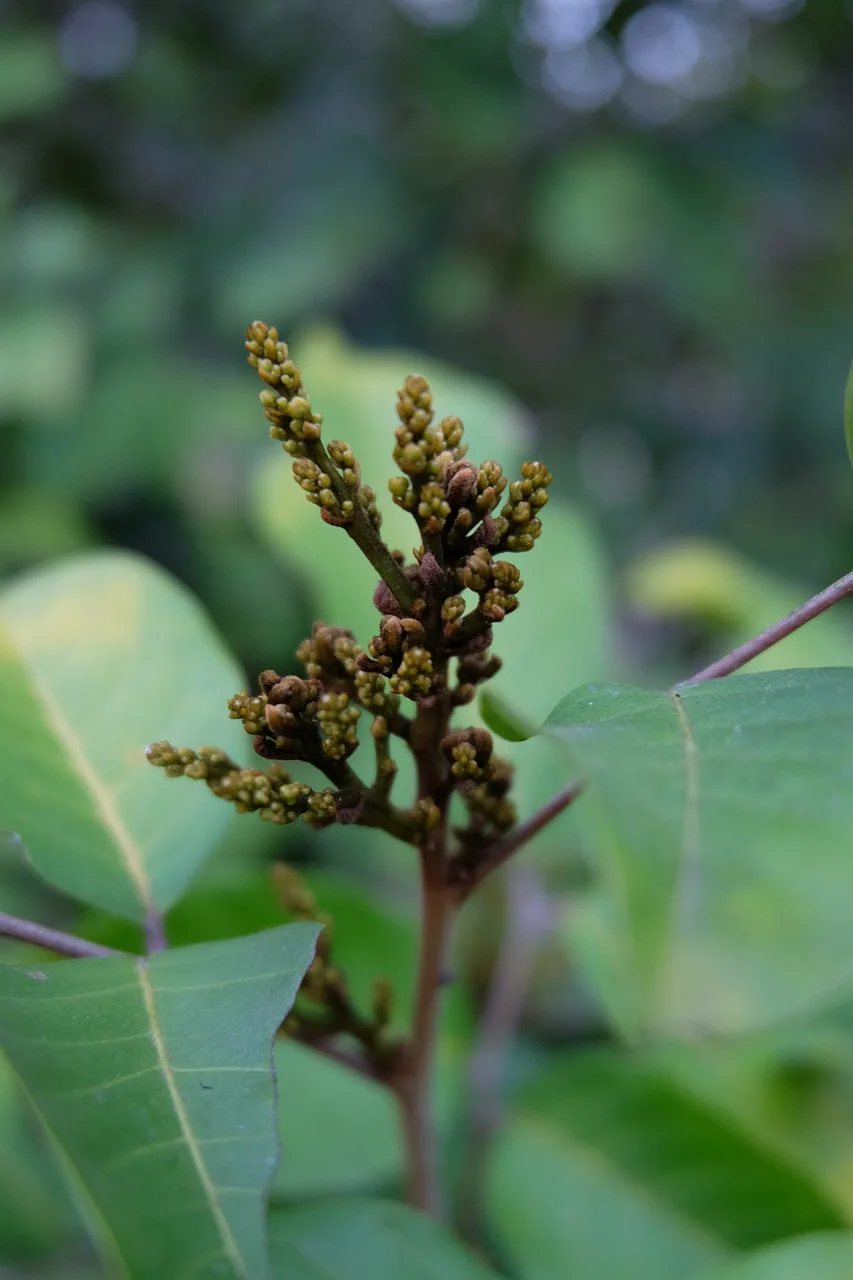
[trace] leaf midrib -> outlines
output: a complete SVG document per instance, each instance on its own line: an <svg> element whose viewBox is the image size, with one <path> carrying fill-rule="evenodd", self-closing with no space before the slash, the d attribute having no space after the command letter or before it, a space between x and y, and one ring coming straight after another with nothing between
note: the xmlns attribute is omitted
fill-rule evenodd
<svg viewBox="0 0 853 1280"><path fill-rule="evenodd" d="M10 646L42 709L48 725L52 725L65 750L68 761L90 795L105 827L113 839L122 864L146 914L154 909L154 902L140 849L133 839L116 806L109 790L98 775L83 748L78 736L63 714L56 699L52 696L31 665L7 625L4 629Z"/></svg>
<svg viewBox="0 0 853 1280"><path fill-rule="evenodd" d="M237 1275L243 1280L250 1280L239 1249L220 1205L216 1189L195 1136L177 1084L172 1066L168 1056L162 1029L158 1016L147 961L141 958L134 964L149 1024L151 1037L158 1064L168 1091L177 1120L223 1244L223 1250L234 1266Z"/></svg>

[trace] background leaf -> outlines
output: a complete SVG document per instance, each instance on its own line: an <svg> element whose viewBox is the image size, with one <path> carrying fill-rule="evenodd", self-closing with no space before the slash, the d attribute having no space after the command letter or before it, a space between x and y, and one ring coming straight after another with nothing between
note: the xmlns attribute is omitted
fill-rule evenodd
<svg viewBox="0 0 853 1280"><path fill-rule="evenodd" d="M659 621L691 623L713 638L714 657L757 635L769 624L787 615L812 595L819 584L798 584L749 561L732 549L706 540L686 539L656 549L631 562L624 579L629 604ZM758 657L750 664L750 671L845 665L853 662L853 627L845 611L829 610Z"/></svg>
<svg viewBox="0 0 853 1280"><path fill-rule="evenodd" d="M273 1280L403 1280L488 1280L493 1274L436 1223L399 1203L355 1198L318 1203L295 1209L272 1211L269 1226Z"/></svg>
<svg viewBox="0 0 853 1280"><path fill-rule="evenodd" d="M113 1261L136 1280L187 1273L255 1280L267 1275L263 1201L277 1161L271 1043L276 1029L289 1010L314 948L318 928L301 923L226 942L158 953L150 957L57 962L40 968L0 967L0 1029L4 1049L44 1121L71 1163L112 1245Z"/></svg>
<svg viewBox="0 0 853 1280"><path fill-rule="evenodd" d="M246 752L244 737L227 721L226 699L245 682L197 604L177 582L150 563L126 554L97 553L23 577L0 594L0 700L5 708L0 727L0 827L20 834L39 873L65 892L119 915L140 921L150 909L164 910L174 903L231 818L229 809L199 787L173 787L144 759L144 747L162 737L197 745L221 740L237 757Z"/></svg>
<svg viewBox="0 0 853 1280"><path fill-rule="evenodd" d="M787 1234L843 1225L843 1216L808 1174L682 1090L653 1068L610 1051L580 1050L556 1060L522 1092L519 1112L496 1142L489 1177L490 1227L522 1280L552 1280L559 1276L606 1276L608 1280L680 1280L716 1258Z"/></svg>
<svg viewBox="0 0 853 1280"><path fill-rule="evenodd" d="M617 686L592 686L568 696L555 710L546 726L570 747L568 773L585 775L590 785L576 807L598 875L598 891L574 913L574 937L619 1025L632 1034L649 1025L680 1031L740 1031L791 1015L829 997L853 977L853 961L848 960L849 912L842 886L850 883L850 832L853 827L853 740L849 708L853 703L853 670L844 668L737 676L663 693Z"/></svg>
<svg viewBox="0 0 853 1280"><path fill-rule="evenodd" d="M848 1280L853 1271L853 1233L824 1233L770 1247L747 1258L738 1260L697 1277L696 1280L806 1280Z"/></svg>

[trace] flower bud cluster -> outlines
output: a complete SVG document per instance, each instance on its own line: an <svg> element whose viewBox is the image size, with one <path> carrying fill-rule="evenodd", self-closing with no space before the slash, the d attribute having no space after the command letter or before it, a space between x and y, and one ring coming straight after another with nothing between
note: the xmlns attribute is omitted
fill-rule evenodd
<svg viewBox="0 0 853 1280"><path fill-rule="evenodd" d="M317 622L313 626L311 637L302 642L296 652L296 657L305 665L307 677L322 681L327 688L343 681L353 680L358 670L357 660L362 651L351 631Z"/></svg>
<svg viewBox="0 0 853 1280"><path fill-rule="evenodd" d="M492 760L493 748L492 735L482 728L470 728L448 734L441 742L441 751L450 763L452 776L459 780L481 781L490 779L494 771Z"/></svg>
<svg viewBox="0 0 853 1280"><path fill-rule="evenodd" d="M507 796L512 782L512 768L506 761L494 760L491 775L488 779L474 785L464 798L470 812L475 816L488 828L498 834L508 831L514 826L517 820L516 808Z"/></svg>
<svg viewBox="0 0 853 1280"><path fill-rule="evenodd" d="M485 547L479 545L457 568L457 579L460 586L479 595L478 609L489 622L499 622L518 607L517 595L523 585L518 569L507 561L496 561Z"/></svg>
<svg viewBox="0 0 853 1280"><path fill-rule="evenodd" d="M255 750L269 758L315 760L317 749L331 760L342 761L358 746L357 727L360 711L346 692L326 689L321 680L313 677L304 680L294 675L280 677L276 671L266 670L259 676L260 696L251 696L244 691L229 700L229 716L243 721L244 730L255 737ZM355 660L354 642L348 633L340 633L336 640L343 659L332 658L345 670L345 664ZM315 660L324 647L322 641L318 647L316 636L302 648L309 667L321 665Z"/></svg>
<svg viewBox="0 0 853 1280"><path fill-rule="evenodd" d="M418 523L424 532L434 535L440 533L451 514L445 483L448 468L463 459L466 449L462 442L463 428L459 418L447 417L437 424L433 422L433 397L427 381L419 375L410 375L398 395L397 410L401 425L397 428L394 458L403 474L389 481L389 489L395 502L406 510L416 513Z"/></svg>
<svg viewBox="0 0 853 1280"><path fill-rule="evenodd" d="M361 483L360 468L349 446L341 441L332 441L326 453L321 444L321 415L314 412L302 381L301 371L289 357L287 345L281 341L277 330L258 321L249 326L246 342L247 358L267 385L260 395L265 415L271 424L269 433L294 458L293 469L295 478L311 502L320 507L324 518L332 524L346 525L353 521L357 505L365 513L374 530L378 531L381 521L374 491Z"/></svg>
<svg viewBox="0 0 853 1280"><path fill-rule="evenodd" d="M392 715L398 709L399 698L388 690L387 681L380 671L362 669L358 664L364 653L350 631L315 622L311 637L302 642L297 651L296 657L304 663L308 677L320 680L327 691L348 692L360 706L374 714Z"/></svg>
<svg viewBox="0 0 853 1280"><path fill-rule="evenodd" d="M314 958L300 986L297 1008L289 1014L284 1024L285 1033L308 1042L341 1034L355 1038L361 1044L379 1074L389 1069L399 1048L387 1031L395 1008L392 983L384 977L373 981L369 1016L363 1016L356 1007L344 976L334 962L334 923L329 914L321 909L316 897L300 875L288 864L278 863L274 869L274 881L282 906L294 919L320 923L324 927L318 938Z"/></svg>
<svg viewBox="0 0 853 1280"><path fill-rule="evenodd" d="M537 517L548 501L548 488L553 478L541 462L532 461L522 464L522 480L511 483L509 490L509 496L501 511L501 534L499 544L499 550L517 553L532 550L535 541L541 534L541 520Z"/></svg>
<svg viewBox="0 0 853 1280"><path fill-rule="evenodd" d="M431 693L434 685L434 667L432 654L425 645L426 635L423 625L415 618L401 618L393 614L386 614L381 619L379 633L371 641L359 664L365 677L387 676L392 697L406 696L413 700ZM391 703L389 698L388 712L396 709L396 702ZM364 687L368 682L364 680L359 687Z"/></svg>
<svg viewBox="0 0 853 1280"><path fill-rule="evenodd" d="M295 782L281 765L273 763L266 772L242 768L217 748L203 747L196 752L189 748L176 748L166 741L151 744L145 752L152 765L163 768L168 777L184 776L205 782L214 795L233 804L238 813L258 812L262 820L286 826L304 815L316 825L325 825L336 820L335 794L330 791L315 792L305 784Z"/></svg>
<svg viewBox="0 0 853 1280"><path fill-rule="evenodd" d="M360 708L350 701L348 694L344 692L325 692L320 695L317 706L316 717L321 732L321 748L327 756L335 760L343 760L355 750L358 745L358 723L361 712Z"/></svg>
<svg viewBox="0 0 853 1280"><path fill-rule="evenodd" d="M289 357L287 345L280 340L278 330L256 320L247 331L246 346L248 362L254 366L267 387L260 395L265 415L271 424L270 436L281 441L286 451L297 458L306 456L306 444L320 439L321 416L313 411L302 382L301 372Z"/></svg>
<svg viewBox="0 0 853 1280"><path fill-rule="evenodd" d="M395 673L391 677L389 682L392 692L414 699L420 696L427 696L433 689L433 659L428 649L418 646L414 646L405 650Z"/></svg>

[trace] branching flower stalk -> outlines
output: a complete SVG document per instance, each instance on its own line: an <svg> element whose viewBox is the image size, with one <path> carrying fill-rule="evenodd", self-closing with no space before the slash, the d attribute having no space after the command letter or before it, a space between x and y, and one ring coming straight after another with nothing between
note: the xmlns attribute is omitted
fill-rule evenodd
<svg viewBox="0 0 853 1280"><path fill-rule="evenodd" d="M464 899L582 794L583 779L573 781L524 822L516 825L510 766L495 755L491 735L480 727L456 728L451 719L502 666L491 650L493 628L517 608L523 584L515 564L500 557L532 550L539 535L551 477L541 462L524 463L520 479L508 484L497 461L469 462L459 418L434 419L432 395L424 378L409 376L399 394L393 456L401 472L388 483L394 502L413 516L420 540L412 560L383 542L377 500L348 444L322 441L321 420L277 331L257 321L247 330L247 356L265 385L260 398L274 437L292 458L296 481L324 519L351 537L380 577L372 599L379 615L376 633L363 649L349 630L319 622L296 652L305 676L262 671L255 692L241 691L229 699L229 715L243 724L264 767L244 768L221 749L154 743L147 750L149 761L170 776L201 780L216 797L281 826L303 819L316 828L356 824L383 830L416 850L420 868L422 924L413 1024L408 1038L391 1031L394 992L389 982L378 977L368 1011L358 1008L334 959L334 925L291 867L278 867L274 887L291 915L324 924L315 957L281 1031L391 1087L399 1102L406 1148L410 1201L427 1212L440 1213L434 1130L430 1109L440 988L449 929ZM853 593L852 573L685 683L728 676ZM121 952L0 912L0 935L74 958L96 959ZM416 764L417 790L412 804L394 803L396 768L389 746L394 737L406 745ZM349 761L360 748L359 723L364 713L371 718L371 777L356 771ZM330 784L318 790L292 778L286 766L289 761L309 763ZM147 950L168 945L159 916L145 921ZM451 826L450 806L455 797L465 819Z"/></svg>
<svg viewBox="0 0 853 1280"><path fill-rule="evenodd" d="M364 647L343 627L318 622L296 653L305 675L262 671L255 692L242 691L229 700L229 716L241 722L265 768L243 768L218 747L177 748L164 741L148 747L148 759L171 777L183 776L204 782L215 796L281 826L302 818L315 827L355 824L382 829L417 850L421 888L421 943L411 1036L402 1041L388 1035L392 992L380 981L369 1014L356 1009L333 959L333 929L293 872L279 879L279 890L291 913L328 924L284 1033L338 1051L348 1041L371 1074L387 1082L399 1099L407 1152L410 1200L433 1214L440 1211L430 1104L441 981L450 926L466 894L518 846L509 835L515 824L511 766L495 755L491 734L479 727L456 728L451 719L502 666L491 650L494 627L518 608L523 581L515 564L503 557L533 550L552 477L540 462L526 462L519 478L509 483L497 460L475 464L466 458L463 423L453 416L436 421L431 390L423 377L409 376L399 393L393 455L400 472L388 484L394 502L414 518L418 544L411 559L384 543L377 501L349 444L323 440L321 422L298 370L276 330L256 321L247 331L247 355L264 384L260 397L270 432L292 459L293 477L325 522L341 528L357 545L380 576L372 599L378 613L376 633ZM389 751L392 736L404 741L415 762L417 786L413 804L394 803L395 764ZM349 763L359 750L359 720L371 716L372 765L369 777ZM292 778L286 765L293 761L309 763L330 785L318 790ZM450 809L455 797L465 820L451 826Z"/></svg>

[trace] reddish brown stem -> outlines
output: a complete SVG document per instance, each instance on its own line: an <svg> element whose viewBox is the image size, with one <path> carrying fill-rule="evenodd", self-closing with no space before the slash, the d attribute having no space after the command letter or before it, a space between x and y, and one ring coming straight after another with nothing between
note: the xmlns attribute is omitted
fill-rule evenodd
<svg viewBox="0 0 853 1280"><path fill-rule="evenodd" d="M424 874L422 903L422 929L411 1042L404 1069L396 1085L400 1106L406 1158L409 1203L436 1218L443 1216L437 1162L435 1123L432 1111L432 1097L441 981L446 945L451 918L450 902L443 883L434 883Z"/></svg>
<svg viewBox="0 0 853 1280"><path fill-rule="evenodd" d="M433 823L419 847L421 867L421 933L412 1032L409 1048L393 1083L399 1100L407 1162L408 1192L411 1205L439 1218L442 1212L432 1100L441 981L448 934L452 919L453 901L447 886L447 804L449 796L447 765L439 747L449 724L450 702L445 683L446 669L437 671L439 686L435 694L420 701L412 732L411 747L417 763L419 800L433 807Z"/></svg>
<svg viewBox="0 0 853 1280"><path fill-rule="evenodd" d="M751 639L681 683L693 684L727 676L733 673L853 593L853 572L841 578L788 615Z"/></svg>

